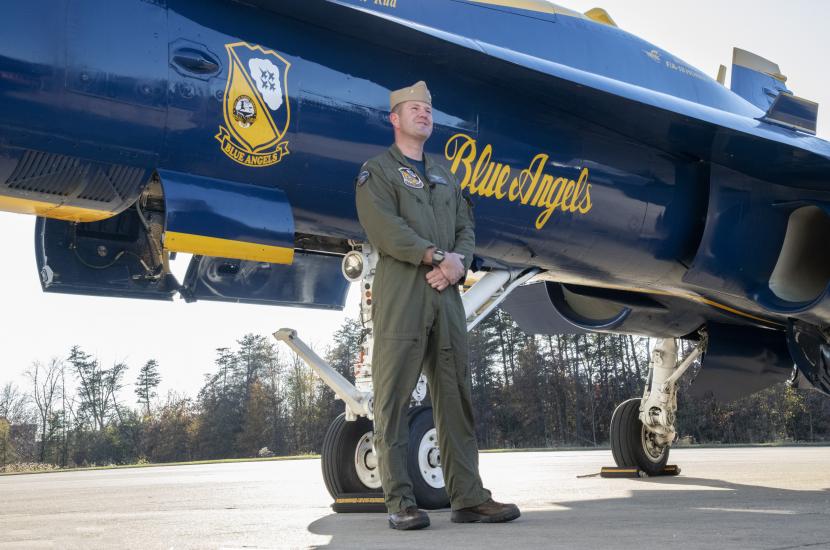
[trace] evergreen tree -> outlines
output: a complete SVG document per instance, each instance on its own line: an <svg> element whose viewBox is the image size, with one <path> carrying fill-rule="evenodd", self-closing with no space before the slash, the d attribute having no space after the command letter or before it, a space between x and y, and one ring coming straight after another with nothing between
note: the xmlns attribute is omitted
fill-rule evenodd
<svg viewBox="0 0 830 550"><path fill-rule="evenodd" d="M258 381L253 383L249 389L248 398L245 408L245 414L241 431L237 436L236 443L237 455L244 457L256 457L259 450L267 446L269 441L268 412L268 397L263 387Z"/></svg>
<svg viewBox="0 0 830 550"><path fill-rule="evenodd" d="M135 393L138 398L137 402L144 405L146 416L150 416L150 406L152 398L157 395L156 390L161 381L161 376L158 370L158 363L154 358L146 362L141 368L135 384Z"/></svg>

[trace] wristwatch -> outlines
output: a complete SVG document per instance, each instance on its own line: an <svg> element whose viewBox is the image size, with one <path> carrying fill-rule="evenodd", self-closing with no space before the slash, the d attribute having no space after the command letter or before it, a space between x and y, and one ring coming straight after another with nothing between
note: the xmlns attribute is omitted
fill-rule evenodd
<svg viewBox="0 0 830 550"><path fill-rule="evenodd" d="M440 265L440 264L445 258L445 252L439 249L435 249L432 254L432 265L436 267Z"/></svg>

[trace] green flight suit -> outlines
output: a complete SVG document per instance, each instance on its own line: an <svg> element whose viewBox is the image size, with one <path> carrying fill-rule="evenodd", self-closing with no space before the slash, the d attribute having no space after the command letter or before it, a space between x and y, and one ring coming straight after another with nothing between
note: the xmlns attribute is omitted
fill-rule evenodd
<svg viewBox="0 0 830 550"><path fill-rule="evenodd" d="M372 365L374 396L375 444L386 505L391 514L416 505L406 463L409 434L407 409L421 370L427 375L437 430L444 478L453 509L475 506L490 498L490 492L483 488L478 469L478 454L471 399L471 376L468 368L466 320L458 287L453 285L439 293L425 279L432 267L421 264L424 253L430 246L464 255L465 269L471 265L474 248L474 227L471 209L453 175L444 165L425 155L426 174L419 174L394 144L389 150L365 163L357 180L356 201L358 216L370 242L380 253L373 285L373 303L374 343Z"/></svg>

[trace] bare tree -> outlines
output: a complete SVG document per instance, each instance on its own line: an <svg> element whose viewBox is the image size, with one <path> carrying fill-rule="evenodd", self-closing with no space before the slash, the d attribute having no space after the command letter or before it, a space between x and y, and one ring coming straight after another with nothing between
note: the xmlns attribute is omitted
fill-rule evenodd
<svg viewBox="0 0 830 550"><path fill-rule="evenodd" d="M5 418L11 425L29 423L34 422L34 412L31 407L31 397L20 389L16 384L9 382L4 385L0 391L0 417Z"/></svg>
<svg viewBox="0 0 830 550"><path fill-rule="evenodd" d="M4 417L0 416L0 472L4 471L7 464L12 461L14 457L14 453L10 435L11 434L10 425L8 421Z"/></svg>
<svg viewBox="0 0 830 550"><path fill-rule="evenodd" d="M45 461L47 445L53 437L57 426L57 420L55 408L58 398L61 394L62 367L62 361L53 357L46 366L36 360L26 374L32 383L33 389L32 396L37 410L40 429L40 446L39 459L41 463Z"/></svg>
<svg viewBox="0 0 830 550"><path fill-rule="evenodd" d="M111 369L104 369L97 359L85 353L78 346L74 346L70 353L69 361L79 382L78 391L81 411L90 417L96 429L100 431L106 428L113 414L120 416L121 412L116 399L117 393L123 386L122 379L128 367L125 363L115 363Z"/></svg>

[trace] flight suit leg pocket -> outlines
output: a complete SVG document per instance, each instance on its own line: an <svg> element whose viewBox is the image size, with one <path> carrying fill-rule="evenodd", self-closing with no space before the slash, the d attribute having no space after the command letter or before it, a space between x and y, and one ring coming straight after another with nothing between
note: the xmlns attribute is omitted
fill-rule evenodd
<svg viewBox="0 0 830 550"><path fill-rule="evenodd" d="M381 392L388 392L396 396L396 401L408 397L417 382L423 359L423 341L421 336L417 331L391 333L380 336L381 352L375 360L382 364L373 365L373 370L379 370L384 372L384 376L376 377L376 382L380 383L380 387L375 386L375 393Z"/></svg>

